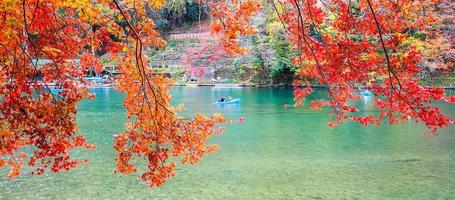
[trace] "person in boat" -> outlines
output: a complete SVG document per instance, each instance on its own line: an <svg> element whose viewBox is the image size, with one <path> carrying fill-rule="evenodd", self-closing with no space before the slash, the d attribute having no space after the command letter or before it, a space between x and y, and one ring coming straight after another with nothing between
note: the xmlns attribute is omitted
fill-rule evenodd
<svg viewBox="0 0 455 200"><path fill-rule="evenodd" d="M226 99L223 95L219 101L221 102L225 102L226 100Z"/></svg>
<svg viewBox="0 0 455 200"><path fill-rule="evenodd" d="M232 99L230 95L227 99L227 101L231 101Z"/></svg>

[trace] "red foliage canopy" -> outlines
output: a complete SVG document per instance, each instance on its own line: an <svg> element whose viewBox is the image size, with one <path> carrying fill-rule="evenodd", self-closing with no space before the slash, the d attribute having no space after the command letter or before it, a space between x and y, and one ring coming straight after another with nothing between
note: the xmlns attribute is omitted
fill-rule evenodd
<svg viewBox="0 0 455 200"><path fill-rule="evenodd" d="M411 0L400 1L380 0L362 0L358 1L344 0L319 1L315 0L267 0L278 15L277 17L286 33L288 41L299 54L293 58L293 63L300 68L297 75L294 94L297 106L303 104L306 96L312 93L311 85L309 80L316 80L328 89L329 99L314 100L310 104L310 108L317 109L327 106L331 107L333 120L328 126L334 126L345 120L359 121L362 125L373 124L381 124L386 118L390 124L406 121L411 118L418 122L423 122L428 128L429 133L437 133L438 128L454 124L453 120L441 112L438 107L432 105L433 100L455 103L455 96L446 96L444 88L430 88L419 85L417 75L420 71L419 62L422 58L422 52L407 42L413 32L419 31L428 34L426 27L436 22L432 15L432 7L436 1L421 1L417 3ZM211 13L221 22L215 22L216 27L223 23L224 30L217 27L217 32L224 32L227 38L235 39L240 35L249 35L252 31L251 25L245 24L245 18L232 16L241 13L251 18L257 10L257 2L251 1L234 1L228 5L221 3L224 7L231 7L222 11ZM360 100L359 88L373 91L374 95L378 97L375 102L380 113L376 116L363 116L351 103ZM234 50L240 48L236 41L228 40L237 44L230 44ZM238 29L249 30L243 32Z"/></svg>
<svg viewBox="0 0 455 200"><path fill-rule="evenodd" d="M69 169L87 161L72 158L70 152L75 148L84 148L93 149L95 145L87 144L83 135L79 135L76 122L77 103L90 95L86 87L90 84L82 78L89 68L101 72L102 64L95 52L103 50L109 50L111 60L117 62L122 74L116 87L125 94L124 105L127 111L129 121L126 126L126 130L116 135L114 149L118 151L116 172L126 174L138 171L132 163L135 158L143 158L147 164L139 177L152 187L162 184L166 179L174 175L174 167L177 160L181 157L181 162L195 164L204 154L216 151L216 146L206 144L209 137L222 131L216 125L225 121L222 115L216 114L211 117L196 115L194 119L184 120L170 104L171 98L167 90L173 85L171 80L158 76L153 76L151 69L147 67L148 60L142 53L143 47L160 47L166 44L155 30L153 21L145 15L145 1L134 1L48 0L14 0L0 2L0 30L0 118L0 167L10 166L11 170L8 177L12 178L19 175L24 164L24 160L28 158L28 165L35 168L38 176L50 168L53 172ZM49 82L63 88L56 94L51 92ZM149 5L159 8L165 2L161 1L148 1ZM80 62L74 62L74 58L79 58ZM46 60L43 65L39 65L40 61Z"/></svg>

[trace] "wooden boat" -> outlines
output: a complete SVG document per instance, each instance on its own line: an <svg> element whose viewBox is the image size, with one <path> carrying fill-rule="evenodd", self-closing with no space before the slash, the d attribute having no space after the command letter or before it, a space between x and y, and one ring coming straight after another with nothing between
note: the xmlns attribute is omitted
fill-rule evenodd
<svg viewBox="0 0 455 200"><path fill-rule="evenodd" d="M219 105L228 104L233 104L240 103L240 98L236 99L233 99L229 101L217 101L216 104L221 104Z"/></svg>

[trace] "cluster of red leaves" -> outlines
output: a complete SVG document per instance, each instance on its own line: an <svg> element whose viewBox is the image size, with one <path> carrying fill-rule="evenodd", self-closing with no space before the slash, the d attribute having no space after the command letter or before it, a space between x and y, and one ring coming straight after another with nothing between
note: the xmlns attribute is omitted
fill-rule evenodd
<svg viewBox="0 0 455 200"><path fill-rule="evenodd" d="M36 0L0 2L0 17L2 21L0 25L0 66L0 167L10 166L9 179L18 176L24 163L36 168L33 173L42 174L46 168L56 172L67 170L87 161L70 157L71 150L75 148L83 148L94 149L93 145L87 144L83 136L76 135L77 130L76 119L77 110L75 105L84 98L89 97L87 89L78 87L75 80L80 77L84 72L75 67L76 63L70 60L79 54L86 42L81 36L81 31L85 28L79 19L72 17L77 14L76 10L69 8L62 14L57 14L58 5ZM43 81L52 82L64 88L57 94L52 94L45 83L36 81L36 76L41 76ZM51 62L38 67L37 63L41 58L45 58ZM29 158L28 163L23 160Z"/></svg>
<svg viewBox="0 0 455 200"><path fill-rule="evenodd" d="M455 68L455 36L452 34L454 25L454 20L453 9L455 9L455 3L451 1L441 1L437 2L426 2L428 7L432 8L432 17L436 19L436 23L431 24L427 30L426 28L425 35L422 46L426 49L423 50L424 57L422 61L424 65L428 68L430 72L439 71L439 72L448 73L452 72Z"/></svg>
<svg viewBox="0 0 455 200"><path fill-rule="evenodd" d="M112 61L118 62L122 74L116 87L126 94L124 102L130 121L125 131L116 135L114 148L118 151L116 172L127 174L137 171L137 167L132 162L134 157L143 157L147 162L147 169L139 177L149 183L151 187L162 184L166 179L174 175L175 160L179 157L182 163L196 163L204 154L216 151L216 146L206 144L209 137L222 131L216 124L226 121L220 114L209 117L198 115L193 119L186 120L179 116L170 104L171 98L168 92L173 83L169 79L152 75L152 71L147 66L148 59L143 55L143 48L162 47L167 43L160 38L152 20L146 16L145 1L131 1L51 0L13 0L0 2L0 62L0 167L10 167L9 179L18 176L25 163L34 168L33 174L42 175L47 169L56 172L73 168L88 160L75 158L70 154L74 148L94 149L94 145L86 143L84 136L78 134L76 119L77 110L76 105L85 98L93 96L87 90L88 83L82 79L87 70L101 71L102 64L95 52L108 51ZM57 93L51 92L48 83L54 83L62 89ZM164 2L159 0L147 2L156 8L162 6ZM37 65L44 60L44 65Z"/></svg>
<svg viewBox="0 0 455 200"><path fill-rule="evenodd" d="M315 78L328 87L330 99L313 101L310 107L317 108L324 106L332 106L334 119L329 125L336 125L345 120L358 121L361 125L374 124L380 124L386 117L390 124L406 121L411 118L426 125L430 133L436 133L438 128L453 124L453 120L442 114L436 106L432 105L431 100L441 100L453 103L453 97L446 97L444 89L433 89L419 86L415 76L420 70L418 63L422 58L421 53L411 45L407 46L402 45L409 36L407 30L418 30L433 22L432 17L418 17L423 7L419 4L414 4L410 1L395 2L380 0L363 0L357 3L350 1L332 1L328 4L318 5L316 1L301 1L294 0L286 2L289 7L281 16L289 33L289 39L293 45L301 54L294 58L294 63L302 66L298 76L302 78ZM356 87L366 88L372 90L375 96L382 97L375 101L381 113L376 116L358 116L358 109L350 105L352 101L358 101L360 95Z"/></svg>
<svg viewBox="0 0 455 200"><path fill-rule="evenodd" d="M181 164L189 163L194 164L205 154L213 152L217 149L217 145L206 145L210 136L222 133L223 129L216 126L226 121L223 116L219 114L209 117L197 114L194 119L185 119L177 114L175 108L170 105L171 97L168 89L174 84L170 79L159 76L153 76L152 70L147 67L148 58L142 55L142 47L151 45L158 47L165 45L163 41L157 37L157 32L144 23L139 26L135 26L128 20L132 19L131 14L121 11L132 9L128 5L124 8L117 4L118 9L124 19L128 21L128 26L133 33L129 43L134 45L134 48L124 48L122 55L114 55L110 58L118 61L121 74L117 87L121 92L126 94L124 105L127 110L127 114L130 121L126 126L126 131L116 134L114 148L118 153L116 160L117 166L115 172L128 175L139 171L134 162L137 157L146 160L146 169L140 175L141 179L152 187L160 185L175 174L174 169L176 165L176 160L181 159ZM145 15L135 15L134 20L148 21ZM140 38L149 38L144 41Z"/></svg>
<svg viewBox="0 0 455 200"><path fill-rule="evenodd" d="M209 39L199 41L200 47L196 48L189 48L181 58L180 63L188 69L190 76L200 78L198 77L203 77L206 73L206 69L213 63L220 59L225 54L224 47L220 44L216 42L215 38L207 38Z"/></svg>
<svg viewBox="0 0 455 200"><path fill-rule="evenodd" d="M261 7L259 2L254 0L238 1L240 0L228 0L224 1L212 2L209 4L211 8L211 14L215 20L212 23L212 31L216 34L220 34L220 43L224 46L226 54L230 56L242 54L244 54L248 51L243 47L241 47L237 41L241 35L245 36L252 35L256 33L255 29L249 23L253 16L259 11Z"/></svg>
<svg viewBox="0 0 455 200"><path fill-rule="evenodd" d="M210 64L215 62L224 56L233 56L245 54L248 52L246 47L241 46L238 41L240 36L245 36L252 35L256 33L255 29L248 23L252 18L260 9L260 4L258 1L250 0L244 2L236 0L231 0L227 1L203 1L211 6L210 14L214 17L210 27L212 32L213 38L205 38L204 40L200 40L201 47L196 49L190 48L181 59L181 63L188 68L190 75L194 77L202 77L206 72L205 70Z"/></svg>
<svg viewBox="0 0 455 200"><path fill-rule="evenodd" d="M329 99L314 100L310 104L310 108L317 109L327 106L331 107L333 120L328 126L335 126L346 120L356 121L363 125L372 124L381 124L384 119L388 120L390 124L406 121L412 117L417 122L422 122L427 126L430 133L436 133L438 128L450 125L454 123L452 119L446 116L436 107L432 104L432 100L439 100L454 103L454 97L446 96L444 89L434 89L420 86L415 77L420 70L418 63L422 58L422 53L411 44L404 44L410 36L409 31L421 30L423 33L426 26L435 22L431 9L427 8L433 1L423 1L416 3L411 0L400 1L378 0L343 1L337 0L328 2L313 0L286 0L278 1L270 0L270 5L278 15L277 19L281 22L287 34L292 49L298 50L299 54L293 58L293 64L299 66L298 80L317 80L328 88ZM376 103L380 113L376 116L363 116L352 103L361 99L357 88L365 88L373 91L375 96L379 97ZM296 81L294 94L297 105L303 104L306 96L312 93L311 86L308 81ZM227 37L233 34L243 34L233 27L224 26ZM224 14L229 11L226 7L219 16L232 16L236 13ZM215 24L214 30L218 30L219 25ZM248 13L250 17L255 13Z"/></svg>
<svg viewBox="0 0 455 200"><path fill-rule="evenodd" d="M223 130L215 126L226 121L222 115L216 114L211 117L200 115L196 115L194 119L186 120L176 114L176 110L170 105L171 97L168 91L173 84L171 80L158 76L151 76L151 71L146 68L138 68L134 71L134 64L126 56L120 64L120 70L124 76L119 81L119 87L120 91L126 93L125 102L128 117L131 121L126 127L126 131L115 136L115 150L119 152L116 159L117 165L116 172L128 175L129 174L138 171L133 162L135 158L142 158L146 160L147 166L144 172L141 173L140 178L144 181L149 183L150 187L158 186L165 182L167 178L174 176L175 160L180 157L182 165L188 162L194 165L203 155L217 150L216 145L207 145L207 141L210 136L218 134ZM144 74L138 70L145 70Z"/></svg>

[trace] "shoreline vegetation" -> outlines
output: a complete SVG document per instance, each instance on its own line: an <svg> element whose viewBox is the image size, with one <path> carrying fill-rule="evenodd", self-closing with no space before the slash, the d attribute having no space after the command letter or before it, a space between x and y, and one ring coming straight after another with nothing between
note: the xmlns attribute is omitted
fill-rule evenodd
<svg viewBox="0 0 455 200"><path fill-rule="evenodd" d="M293 87L295 86L287 84L273 85L269 85L249 84L224 84L204 83L187 83L189 84L182 83L178 83L180 84L175 84L175 86L180 87L224 87L228 88L245 87L269 88L286 87ZM447 86L442 86L424 85L430 88L436 88L451 89L455 89L455 84ZM311 85L312 88L326 88L326 86L324 85ZM306 85L301 85L298 87L306 87Z"/></svg>
<svg viewBox="0 0 455 200"><path fill-rule="evenodd" d="M263 85L265 84L245 83L223 83L203 82L199 82L185 83L178 82L173 86L180 87L224 87L228 88L249 87L266 88L289 87L295 87L291 84L271 84ZM420 83L424 86L434 88L455 89L455 75L444 76L432 77L420 80ZM109 88L114 87L114 83L109 83L99 84L95 83L87 87L90 88ZM311 88L325 88L325 85L312 83ZM52 88L52 89L56 89L57 85L54 83L46 83L46 85ZM306 87L306 85L301 85L298 87ZM42 82L39 84L44 84Z"/></svg>
<svg viewBox="0 0 455 200"><path fill-rule="evenodd" d="M245 83L217 83L205 82L183 83L175 83L175 86L188 87L259 87L264 88L271 87L269 88L278 87L293 87L293 84L269 84L263 85L265 84ZM446 75L436 76L431 76L424 79L420 79L419 81L422 86L433 88L455 89L455 74L450 74ZM325 85L317 84L312 83L311 87L316 88L325 88ZM301 85L301 87L305 87L307 85Z"/></svg>
<svg viewBox="0 0 455 200"><path fill-rule="evenodd" d="M269 87L273 88L274 87L293 87L292 83L288 83L266 84L260 84L252 82L245 81L237 83L219 83L207 81L189 82L182 82L176 81L176 86L199 87L259 87L264 88ZM427 76L424 78L419 79L419 83L423 86L434 88L455 89L455 73L450 73L446 74L435 74ZM325 85L312 82L310 87L317 88L325 88ZM302 85L299 87L304 87L307 85Z"/></svg>
<svg viewBox="0 0 455 200"><path fill-rule="evenodd" d="M435 76L430 76L426 78L418 80L421 85L436 88L455 89L455 73L450 73L450 74Z"/></svg>

